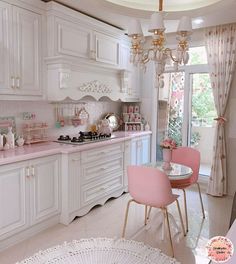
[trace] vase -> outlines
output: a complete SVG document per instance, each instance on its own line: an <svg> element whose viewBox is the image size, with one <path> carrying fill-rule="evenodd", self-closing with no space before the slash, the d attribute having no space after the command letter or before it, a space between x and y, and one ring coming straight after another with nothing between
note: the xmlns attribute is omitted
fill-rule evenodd
<svg viewBox="0 0 236 264"><path fill-rule="evenodd" d="M163 163L162 168L165 170L171 170L171 164L170 164L172 157L172 151L171 149L163 148Z"/></svg>

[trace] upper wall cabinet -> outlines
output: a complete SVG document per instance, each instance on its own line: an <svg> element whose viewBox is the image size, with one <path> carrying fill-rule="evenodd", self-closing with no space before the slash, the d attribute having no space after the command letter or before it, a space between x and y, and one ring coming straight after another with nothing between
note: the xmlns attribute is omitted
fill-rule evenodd
<svg viewBox="0 0 236 264"><path fill-rule="evenodd" d="M49 55L50 56L66 55L76 57L86 58L90 58L91 42L92 34L91 30L84 26L80 26L79 24L71 22L61 18L56 17L54 21L55 22L54 26L53 24L48 25L50 26L49 31L55 33L54 38L51 39L52 43L49 43L49 46L54 44L54 48Z"/></svg>
<svg viewBox="0 0 236 264"><path fill-rule="evenodd" d="M111 100L134 101L139 97L137 92L138 82L139 78L135 76L137 72L130 67L129 60L129 45L123 31L99 21L54 2L49 2L47 5L47 35L48 49L46 61L47 67L47 95L49 100L62 100L68 97L74 100L78 100L86 96L91 96L98 100L103 97L109 97Z"/></svg>
<svg viewBox="0 0 236 264"><path fill-rule="evenodd" d="M105 63L116 66L119 66L119 57L120 53L119 46L120 46L119 39L112 37L108 36L108 35L96 32L94 32L95 43L96 45L95 53L96 57L96 61L100 62Z"/></svg>
<svg viewBox="0 0 236 264"><path fill-rule="evenodd" d="M0 37L1 42L0 49L1 56L0 69L0 92L2 95L27 96L37 96L42 94L40 83L41 79L40 73L41 73L42 40L41 33L42 28L41 21L42 19L40 15L25 9L8 4L0 1L0 22L1 20Z"/></svg>

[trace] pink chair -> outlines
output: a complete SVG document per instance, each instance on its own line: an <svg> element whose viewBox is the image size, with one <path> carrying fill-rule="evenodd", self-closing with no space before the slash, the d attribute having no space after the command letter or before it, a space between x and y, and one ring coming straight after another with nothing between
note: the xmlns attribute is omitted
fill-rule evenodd
<svg viewBox="0 0 236 264"><path fill-rule="evenodd" d="M144 223L147 224L147 206L161 208L167 221L168 230L171 247L173 257L174 255L173 245L171 236L167 206L176 201L179 214L184 235L185 233L182 216L177 198L180 196L174 195L171 188L170 182L166 174L158 169L149 167L139 166L128 166L128 186L129 192L132 198L127 205L124 224L123 229L122 237L124 237L127 223L129 208L131 202L136 202L136 203L145 205L145 219Z"/></svg>
<svg viewBox="0 0 236 264"><path fill-rule="evenodd" d="M185 210L186 228L187 233L188 231L188 219L187 208L186 193L185 188L186 188L194 184L197 184L200 199L203 218L205 218L205 216L200 187L197 181L198 181L200 162L200 152L197 150L190 147L177 147L179 148L173 150L172 153L172 162L181 164L189 167L192 169L193 173L190 178L182 180L171 180L171 187L173 188L182 189L184 194L184 206Z"/></svg>

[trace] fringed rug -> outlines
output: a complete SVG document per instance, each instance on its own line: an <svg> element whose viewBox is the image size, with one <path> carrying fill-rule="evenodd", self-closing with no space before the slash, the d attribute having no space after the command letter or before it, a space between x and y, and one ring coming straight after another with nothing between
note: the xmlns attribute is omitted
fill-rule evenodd
<svg viewBox="0 0 236 264"><path fill-rule="evenodd" d="M98 238L91 238L89 239L84 239L77 241L73 241L69 243L65 242L62 245L56 246L40 252L20 262L16 264L87 264L181 264L174 259L165 255L160 250L148 246L140 242L122 239Z"/></svg>

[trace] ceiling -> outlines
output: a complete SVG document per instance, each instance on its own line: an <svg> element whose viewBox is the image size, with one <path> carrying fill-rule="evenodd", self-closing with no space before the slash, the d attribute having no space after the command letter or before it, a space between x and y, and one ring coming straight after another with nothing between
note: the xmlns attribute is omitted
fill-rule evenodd
<svg viewBox="0 0 236 264"><path fill-rule="evenodd" d="M193 28L201 28L216 25L236 22L236 0L164 0L163 10L166 11L165 22L166 32L175 32L177 28L178 22L181 16L186 15L191 16L193 23ZM153 12L152 10L158 9L158 0L56 0L56 1L72 7L87 14L120 28L127 30L131 16L140 19L143 27L144 35L148 34L147 30L150 16ZM196 23L200 21L201 19L203 23Z"/></svg>

